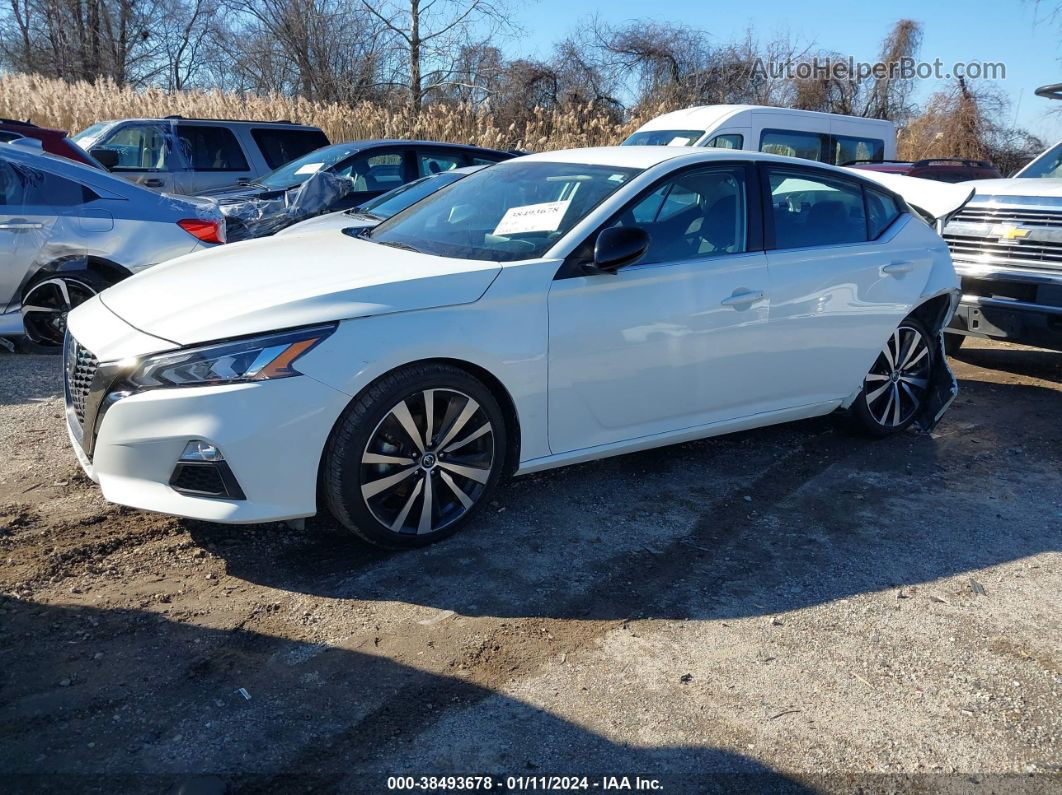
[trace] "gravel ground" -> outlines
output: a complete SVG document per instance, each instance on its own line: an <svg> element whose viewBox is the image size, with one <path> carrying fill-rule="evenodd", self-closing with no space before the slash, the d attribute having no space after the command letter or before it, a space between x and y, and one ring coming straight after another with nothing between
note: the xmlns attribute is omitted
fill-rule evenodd
<svg viewBox="0 0 1062 795"><path fill-rule="evenodd" d="M11 788L97 791L384 790L394 774L587 775L590 789L601 789L607 775L656 778L666 790L1062 792L1062 426L1059 421L1062 354L975 341L953 363L963 391L936 431L875 442L848 436L826 418L631 455L518 479L500 489L490 510L459 536L427 550L387 555L360 546L324 517L299 532L277 525L228 528L109 506L78 470L64 434L57 358L0 355L0 647L0 764Z"/></svg>

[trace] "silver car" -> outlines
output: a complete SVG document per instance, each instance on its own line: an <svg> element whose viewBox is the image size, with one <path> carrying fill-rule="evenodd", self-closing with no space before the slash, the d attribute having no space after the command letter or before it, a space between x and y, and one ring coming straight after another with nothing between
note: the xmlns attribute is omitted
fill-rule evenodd
<svg viewBox="0 0 1062 795"><path fill-rule="evenodd" d="M96 169L42 152L39 141L23 139L0 143L0 337L18 337L28 350L58 351L62 343L68 311L101 290L151 265L224 242L224 221L215 204L155 193Z"/></svg>

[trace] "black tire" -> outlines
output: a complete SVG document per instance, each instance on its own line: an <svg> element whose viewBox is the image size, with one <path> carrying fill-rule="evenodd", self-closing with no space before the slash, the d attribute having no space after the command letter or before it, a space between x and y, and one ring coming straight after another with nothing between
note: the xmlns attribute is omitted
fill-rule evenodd
<svg viewBox="0 0 1062 795"><path fill-rule="evenodd" d="M943 337L944 341L944 350L948 356L956 356L962 347L966 339L966 335L962 334L945 332Z"/></svg>
<svg viewBox="0 0 1062 795"><path fill-rule="evenodd" d="M62 351L62 339L66 329L66 318L69 311L111 285L107 279L90 270L43 273L26 286L21 297L23 323L26 334L19 341L19 349L26 353L57 354ZM37 307L54 310L50 313L37 311Z"/></svg>
<svg viewBox="0 0 1062 795"><path fill-rule="evenodd" d="M928 386L930 377L937 363L935 341L921 322L914 317L903 320L886 342L865 379L863 387L853 404L849 413L857 430L875 437L881 438L902 432L912 424L923 409L929 393ZM900 366L893 365L898 361Z"/></svg>
<svg viewBox="0 0 1062 795"><path fill-rule="evenodd" d="M365 389L345 410L328 440L322 462L322 493L330 513L365 542L387 549L403 549L423 546L450 536L468 522L489 499L502 474L507 453L507 430L503 413L488 387L465 371L446 364L413 365L384 376Z"/></svg>

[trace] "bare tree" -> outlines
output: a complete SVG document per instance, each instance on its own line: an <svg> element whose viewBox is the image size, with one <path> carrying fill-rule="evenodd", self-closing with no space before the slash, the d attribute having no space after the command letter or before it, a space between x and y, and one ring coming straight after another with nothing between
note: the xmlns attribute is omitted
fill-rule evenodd
<svg viewBox="0 0 1062 795"><path fill-rule="evenodd" d="M366 11L375 17L396 40L405 60L404 82L408 90L410 110L419 114L426 94L452 79L455 69L454 54L471 41L473 31L479 31L481 43L487 41L502 28L511 28L504 0L387 0L371 3L367 0L361 0ZM426 85L424 77L429 71L433 79Z"/></svg>

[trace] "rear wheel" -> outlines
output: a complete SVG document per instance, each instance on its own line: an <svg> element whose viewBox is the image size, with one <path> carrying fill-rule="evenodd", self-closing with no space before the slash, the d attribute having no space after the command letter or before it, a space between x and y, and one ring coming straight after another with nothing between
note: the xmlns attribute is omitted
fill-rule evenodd
<svg viewBox="0 0 1062 795"><path fill-rule="evenodd" d="M936 363L932 338L922 323L913 318L907 318L897 328L886 342L865 379L863 388L853 404L851 414L860 428L872 435L881 437L902 431L909 427L922 410L929 395L930 376Z"/></svg>
<svg viewBox="0 0 1062 795"><path fill-rule="evenodd" d="M74 308L108 287L109 282L91 270L49 274L32 283L23 293L21 309L25 336L21 346L29 352L44 353L57 353L61 350L66 330L68 313Z"/></svg>
<svg viewBox="0 0 1062 795"><path fill-rule="evenodd" d="M380 379L354 401L339 421L326 448L323 470L323 490L328 507L338 520L364 540L378 546L395 549L422 546L453 534L474 515L496 486L502 472L506 448L506 429L501 409L489 390L467 372L448 365L412 366Z"/></svg>

